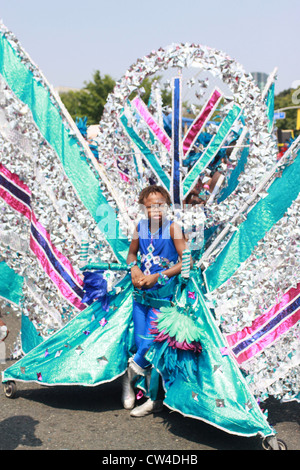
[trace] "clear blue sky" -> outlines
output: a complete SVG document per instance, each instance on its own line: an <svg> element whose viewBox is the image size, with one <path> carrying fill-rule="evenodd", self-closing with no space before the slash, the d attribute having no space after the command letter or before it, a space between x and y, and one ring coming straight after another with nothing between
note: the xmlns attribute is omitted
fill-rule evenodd
<svg viewBox="0 0 300 470"><path fill-rule="evenodd" d="M261 71L268 74L278 67L277 92L290 88L295 81L300 81L299 36L300 0L204 0L104 0L0 0L0 17L5 25L12 30L34 62L38 65L51 84L57 86L83 87L83 81L90 81L95 70L100 70L102 75L109 74L117 81L131 64L151 51L175 42L188 42L206 45L223 51L242 64L247 72Z"/></svg>

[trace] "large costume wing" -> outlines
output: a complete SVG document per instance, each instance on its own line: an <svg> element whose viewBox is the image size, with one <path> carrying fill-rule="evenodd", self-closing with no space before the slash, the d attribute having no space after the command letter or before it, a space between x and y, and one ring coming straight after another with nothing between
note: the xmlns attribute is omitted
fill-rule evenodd
<svg viewBox="0 0 300 470"><path fill-rule="evenodd" d="M299 264L300 260L299 245L299 188L300 142L298 137L283 159L275 166L273 176L269 181L263 197L247 210L242 223L237 226L225 245L212 249L210 264L204 272L207 288L207 298L213 303L217 317L227 338L232 351L241 367L247 371L250 386L255 394L264 398L268 395L277 396L286 400L295 399L299 394L299 321L300 315ZM201 261L210 260L209 255Z"/></svg>
<svg viewBox="0 0 300 470"><path fill-rule="evenodd" d="M124 262L128 247L128 239L120 233L116 213L120 210L103 168L93 165L94 156L57 96L15 38L5 27L1 25L1 113L0 120L1 156L0 172L1 234L1 251L2 297L12 302L16 309L21 312L26 323L22 336L24 352L28 352L32 345L48 336L65 324L77 313L87 308L83 301L82 277L80 272L82 243L88 241L89 247L89 260ZM25 338L28 333L37 330L36 338ZM13 288L8 291L6 287L13 284ZM28 330L28 319L32 324Z"/></svg>

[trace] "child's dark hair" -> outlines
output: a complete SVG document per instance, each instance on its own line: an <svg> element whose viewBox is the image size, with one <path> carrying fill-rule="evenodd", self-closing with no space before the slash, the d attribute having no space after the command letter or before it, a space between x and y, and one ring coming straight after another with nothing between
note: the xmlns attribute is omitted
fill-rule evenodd
<svg viewBox="0 0 300 470"><path fill-rule="evenodd" d="M139 195L139 198L138 203L140 204L144 204L144 199L148 197L150 194L155 193L160 193L166 200L166 202L170 207L171 203L171 199L169 193L162 186L154 185L150 185L142 190Z"/></svg>

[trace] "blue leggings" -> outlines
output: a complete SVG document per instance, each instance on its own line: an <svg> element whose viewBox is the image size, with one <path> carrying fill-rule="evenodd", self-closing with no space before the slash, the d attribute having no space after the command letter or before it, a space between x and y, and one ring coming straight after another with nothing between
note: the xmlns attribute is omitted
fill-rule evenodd
<svg viewBox="0 0 300 470"><path fill-rule="evenodd" d="M154 340L154 335L149 332L153 327L150 323L158 318L152 307L133 301L133 316L135 340L137 351L133 359L138 365L144 369L152 364L144 358L145 355L152 344ZM155 369L152 369L149 390L149 396L151 400L164 400L164 393L161 376ZM173 297L171 296L166 298L169 300Z"/></svg>
<svg viewBox="0 0 300 470"><path fill-rule="evenodd" d="M133 301L133 311L134 333L136 347L137 351L133 359L138 365L144 369L150 365L149 361L147 361L144 357L154 340L154 335L149 332L152 328L151 322L157 319L157 316L155 312L152 307Z"/></svg>

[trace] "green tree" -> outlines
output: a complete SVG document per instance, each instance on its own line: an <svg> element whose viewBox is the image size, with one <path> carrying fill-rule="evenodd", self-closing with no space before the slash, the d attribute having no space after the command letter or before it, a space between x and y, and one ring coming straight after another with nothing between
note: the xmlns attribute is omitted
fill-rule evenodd
<svg viewBox="0 0 300 470"><path fill-rule="evenodd" d="M112 92L115 85L115 81L109 75L105 75L102 79L99 69L93 74L93 81L85 82L84 88L78 91L72 91L61 93L61 99L71 115L73 119L87 117L88 125L98 124L101 118L108 94Z"/></svg>
<svg viewBox="0 0 300 470"><path fill-rule="evenodd" d="M113 90L116 82L108 75L106 75L102 78L100 73L97 69L93 76L93 80L85 83L83 90L64 92L60 95L62 101L72 117L74 121L78 118L82 118L87 117L87 125L98 124L101 119L104 107L108 96ZM155 79L159 81L161 77L155 77L151 78L145 78L141 85L145 91L141 96L144 102L148 105L151 92L151 87ZM162 94L163 105L167 106L171 105L172 98L170 93L163 89ZM132 99L136 94L135 92L128 98Z"/></svg>
<svg viewBox="0 0 300 470"><path fill-rule="evenodd" d="M296 107L297 105L293 101L293 95L297 97L300 95L299 91L290 88L281 92L275 96L274 105L274 111L284 108L289 107ZM276 128L284 130L296 130L297 109L285 110L286 115L285 119L276 120ZM298 106L300 106L299 102Z"/></svg>

